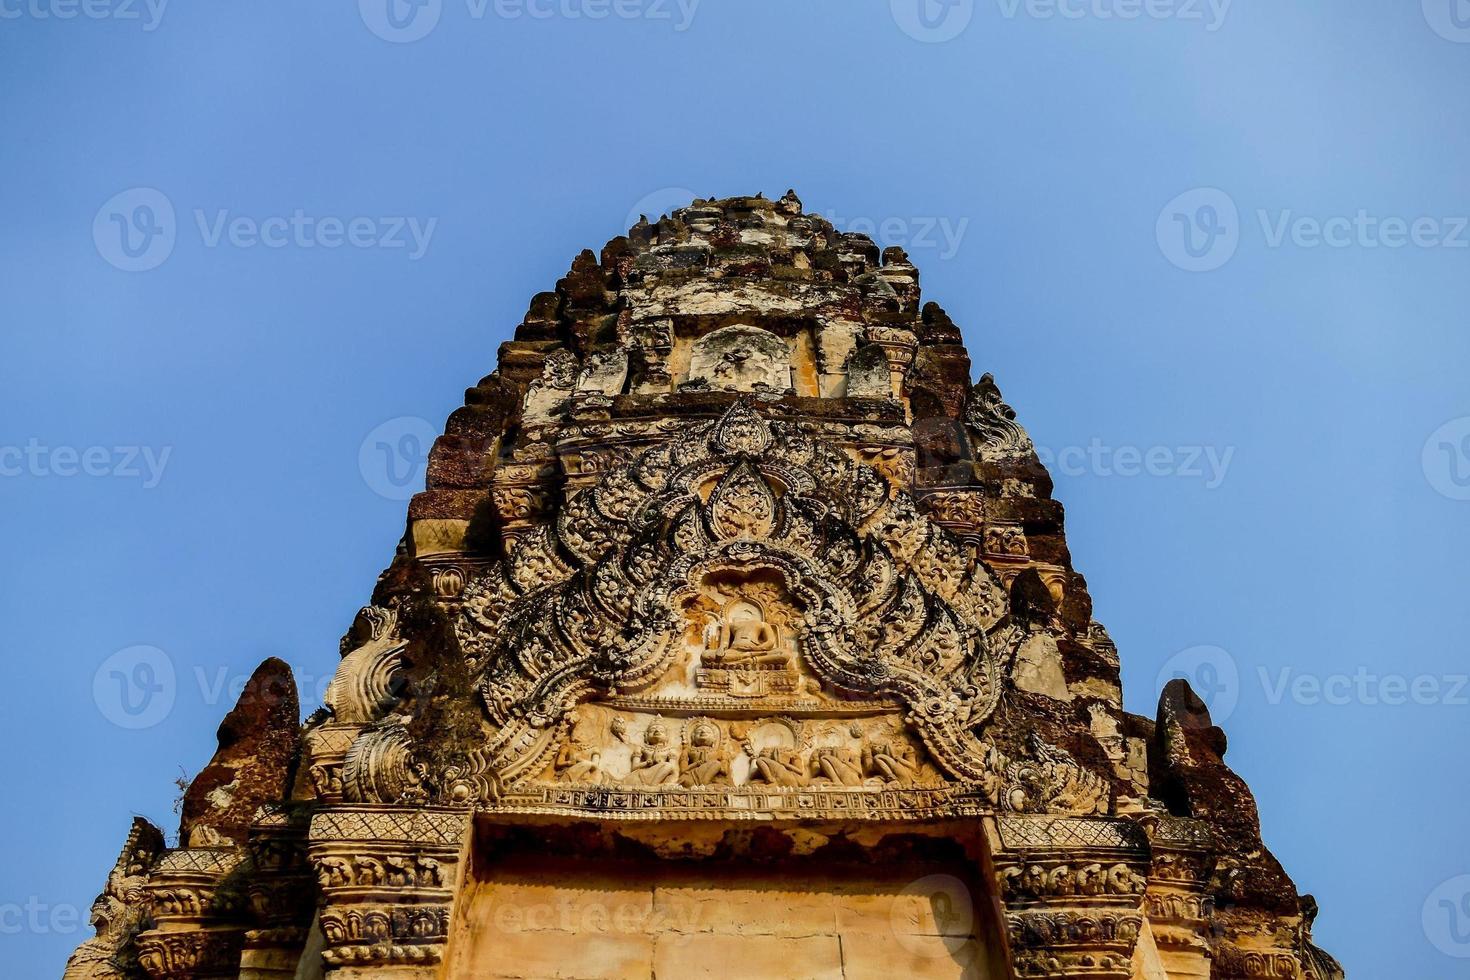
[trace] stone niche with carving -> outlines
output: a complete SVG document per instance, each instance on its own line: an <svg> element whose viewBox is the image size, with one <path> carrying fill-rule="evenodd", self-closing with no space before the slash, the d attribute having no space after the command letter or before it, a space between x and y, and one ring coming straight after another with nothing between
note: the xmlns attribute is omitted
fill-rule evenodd
<svg viewBox="0 0 1470 980"><path fill-rule="evenodd" d="M220 730L220 751L186 794L179 848L138 820L95 908L97 930L67 965L67 978L429 979L677 976L1340 980L1342 969L1311 941L1315 902L1298 892L1263 844L1250 792L1223 761L1224 737L1185 683L1170 684L1151 718L1122 709L1119 656L1068 557L1060 506L1028 436L991 376L974 377L959 330L936 304L921 304L917 270L901 252L837 230L791 195L700 201L579 256L554 291L537 295L494 371L471 390L430 453L426 490L412 500L404 542L346 635L325 703L301 725L288 667L268 660Z"/></svg>
<svg viewBox="0 0 1470 980"><path fill-rule="evenodd" d="M793 392L793 350L786 340L769 331L750 324L731 324L692 340L688 352L689 362L687 378L680 387L742 392L761 392L777 395Z"/></svg>

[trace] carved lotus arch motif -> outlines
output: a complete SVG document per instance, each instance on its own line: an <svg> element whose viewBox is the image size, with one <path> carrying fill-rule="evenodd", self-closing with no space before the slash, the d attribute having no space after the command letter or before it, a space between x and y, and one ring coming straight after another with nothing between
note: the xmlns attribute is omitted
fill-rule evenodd
<svg viewBox="0 0 1470 980"><path fill-rule="evenodd" d="M647 450L571 498L557 522L529 535L507 562L467 588L459 636L481 674L479 686L494 732L482 754L484 767L506 782L533 771L555 747L555 735L567 713L588 699L642 690L669 671L686 629L685 610L712 575L765 573L780 583L799 619L800 658L822 686L835 692L895 701L943 771L958 781L985 778L985 750L975 733L994 712L1001 691L1000 672L985 635L1003 611L1003 592L992 574L874 470L784 424L768 422L742 401L718 420L706 423L686 438Z"/></svg>

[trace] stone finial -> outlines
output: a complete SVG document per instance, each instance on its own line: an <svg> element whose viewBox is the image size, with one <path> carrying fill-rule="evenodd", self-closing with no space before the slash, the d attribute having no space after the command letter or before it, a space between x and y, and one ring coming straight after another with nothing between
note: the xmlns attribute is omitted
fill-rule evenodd
<svg viewBox="0 0 1470 980"><path fill-rule="evenodd" d="M1223 762L1227 742L1221 729L1213 725L1209 709L1184 678L1169 681L1161 696L1151 756L1151 790L1176 813L1205 821L1220 843L1225 899L1231 906L1256 909L1277 915L1298 914L1295 888L1279 863L1265 847L1261 837L1259 812L1254 797L1244 780Z"/></svg>
<svg viewBox="0 0 1470 980"><path fill-rule="evenodd" d="M298 696L290 666L275 657L266 659L249 678L236 704L218 728L218 748L209 764L194 778L184 796L180 828L180 845L188 847L212 846L224 843L244 844L253 817L262 805L284 799L290 787L290 779L298 754L300 720Z"/></svg>
<svg viewBox="0 0 1470 980"><path fill-rule="evenodd" d="M992 374L986 372L973 388L965 412L965 420L978 439L982 455L999 458L1027 455L1035 450L1027 431L1016 421L1016 413L1003 399Z"/></svg>
<svg viewBox="0 0 1470 980"><path fill-rule="evenodd" d="M926 341L932 343L962 343L961 332L950 317L938 303L931 301L923 305L920 318L920 336Z"/></svg>

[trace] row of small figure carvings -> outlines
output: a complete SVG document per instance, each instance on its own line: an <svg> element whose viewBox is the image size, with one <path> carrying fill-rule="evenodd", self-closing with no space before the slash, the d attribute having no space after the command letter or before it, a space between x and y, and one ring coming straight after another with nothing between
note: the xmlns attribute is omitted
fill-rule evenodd
<svg viewBox="0 0 1470 980"><path fill-rule="evenodd" d="M440 861L420 855L399 856L386 855L377 857L369 856L342 857L332 856L318 858L316 862L320 884L324 889L342 887L443 888L445 876Z"/></svg>
<svg viewBox="0 0 1470 980"><path fill-rule="evenodd" d="M1106 868L1099 862L1075 869L1065 863L1050 868L1035 864L1008 868L1001 873L1002 892L1006 898L1132 895L1144 893L1148 880L1121 862Z"/></svg>
<svg viewBox="0 0 1470 980"><path fill-rule="evenodd" d="M850 787L869 785L912 785L921 781L922 767L917 750L901 736L865 739L858 725L849 733L859 744L807 747L761 746L747 740L738 756L723 748L724 734L712 723L694 724L683 747L672 744L663 725L656 721L646 728L641 740L632 745L628 773L618 776L609 771L601 751L573 738L558 753L553 768L556 780L585 785L665 786L741 786L739 768L745 768L744 782L781 786L832 785ZM614 731L621 740L626 735L615 718Z"/></svg>

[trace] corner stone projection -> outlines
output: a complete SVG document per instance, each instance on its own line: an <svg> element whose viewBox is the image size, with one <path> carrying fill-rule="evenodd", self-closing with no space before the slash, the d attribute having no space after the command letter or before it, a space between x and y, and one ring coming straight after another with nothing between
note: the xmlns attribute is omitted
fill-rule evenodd
<svg viewBox="0 0 1470 980"><path fill-rule="evenodd" d="M492 373L471 388L436 443L400 549L346 635L325 704L300 725L295 684L284 662L264 662L219 730L219 751L185 794L178 848L138 818L92 912L98 934L73 953L65 978L412 978L893 977L1340 980L1344 971L1310 939L1315 911L1263 844L1251 792L1224 763L1225 736L1183 680L1165 687L1154 719L1122 710L1118 656L1070 559L1050 478L990 374L975 383L959 330L934 302L920 306L919 273L901 250L839 231L786 196L702 200L577 257L555 291L538 294Z"/></svg>

